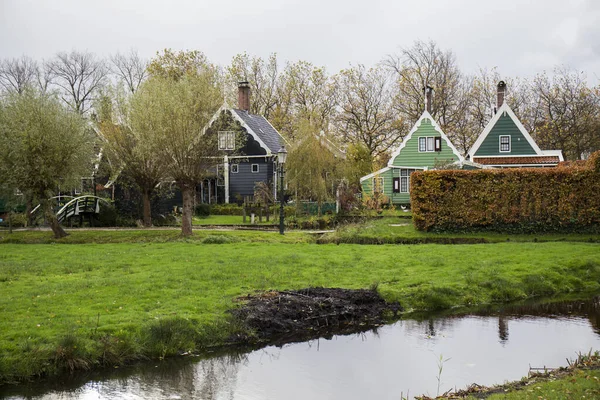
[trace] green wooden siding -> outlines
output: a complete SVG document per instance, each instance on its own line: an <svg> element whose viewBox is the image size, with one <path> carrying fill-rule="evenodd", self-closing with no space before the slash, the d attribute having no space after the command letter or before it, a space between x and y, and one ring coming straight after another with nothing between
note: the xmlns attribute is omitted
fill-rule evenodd
<svg viewBox="0 0 600 400"><path fill-rule="evenodd" d="M388 197L393 204L410 204L410 193L393 193L393 178L399 178L402 170L398 168L391 168L377 175L365 180L361 184L363 193L369 196L373 195L373 182L375 178L383 177L384 181L384 195ZM410 180L408 185L410 188Z"/></svg>
<svg viewBox="0 0 600 400"><path fill-rule="evenodd" d="M429 119L425 118L417 129L412 135L410 139L406 142L399 155L394 158L391 164L395 166L424 167L432 168L441 163L449 163L458 161L458 157L448 145L445 140L441 139L441 151L437 152L419 152L418 147L419 137L441 137L440 132L436 130Z"/></svg>
<svg viewBox="0 0 600 400"><path fill-rule="evenodd" d="M506 113L504 113L492 128L487 136L475 154L475 156L507 156L536 155L536 153L510 116ZM500 152L500 135L509 135L511 138L511 152Z"/></svg>

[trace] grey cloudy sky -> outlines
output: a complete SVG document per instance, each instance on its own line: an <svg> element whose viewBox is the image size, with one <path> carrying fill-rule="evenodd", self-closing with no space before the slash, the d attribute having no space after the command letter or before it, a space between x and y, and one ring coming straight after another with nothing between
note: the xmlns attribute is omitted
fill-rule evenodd
<svg viewBox="0 0 600 400"><path fill-rule="evenodd" d="M147 59L163 48L202 50L213 62L226 66L235 54L243 52L264 57L275 51L282 61L306 60L335 72L352 64L360 63L370 66L402 47L409 47L416 39L436 41L441 48L454 51L462 71L472 73L480 67L497 67L503 75L530 76L558 65L567 65L586 72L592 82L596 82L600 73L600 0L507 0L497 1L475 0L424 0L420 1L380 0L291 0L210 0L185 1L129 0L70 0L52 1L30 0L0 0L0 58L16 57L25 54L37 59L49 58L57 52L71 49L88 50L102 56L135 48Z"/></svg>

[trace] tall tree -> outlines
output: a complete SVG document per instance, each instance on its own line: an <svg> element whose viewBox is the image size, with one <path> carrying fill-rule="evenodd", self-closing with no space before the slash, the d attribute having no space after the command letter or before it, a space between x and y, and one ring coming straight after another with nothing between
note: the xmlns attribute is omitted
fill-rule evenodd
<svg viewBox="0 0 600 400"><path fill-rule="evenodd" d="M132 178L142 194L143 216L143 224L147 227L152 226L151 207L151 199L156 187L166 176L166 170L164 161L161 157L160 150L155 147L160 139L154 136L157 132L144 129L143 125L140 126L140 119L133 116L131 105L131 98L122 93L118 87L111 89L109 93L105 94L96 105L99 119L97 124L100 136L103 141L105 152L111 164L114 174L121 172Z"/></svg>
<svg viewBox="0 0 600 400"><path fill-rule="evenodd" d="M111 70L133 95L147 76L147 72L148 62L140 58L140 57L136 51L132 49L128 54L124 54L118 53L112 56L111 59L112 66Z"/></svg>
<svg viewBox="0 0 600 400"><path fill-rule="evenodd" d="M95 96L105 83L108 72L108 68L103 60L98 60L92 53L86 52L71 51L70 53L64 52L58 53L55 58L47 62L47 68L52 77L53 83L60 88L61 98L78 113L84 115L90 108Z"/></svg>
<svg viewBox="0 0 600 400"><path fill-rule="evenodd" d="M165 69L154 69L149 79L141 85L132 100L131 108L132 127L141 132L148 132L154 141L153 146L158 152L165 165L167 175L177 183L183 195L182 235L187 236L192 234L192 220L195 186L210 173L210 169L216 165L215 158L218 154L217 139L214 135L203 134L205 127L222 102L222 88L218 70L207 61L203 66L194 62L192 69L187 67L189 58L197 60L197 52L192 54L182 55L183 64L178 68L174 62L164 63L159 59L153 60L150 65L165 65ZM176 73L183 70L183 74Z"/></svg>
<svg viewBox="0 0 600 400"><path fill-rule="evenodd" d="M432 107L432 116L437 119L443 128L461 117L457 109L461 92L459 88L462 75L457 65L454 52L441 50L435 42L416 41L411 48L402 48L399 54L389 55L382 63L394 72L397 79L397 107L401 114L410 121L410 125L417 121L425 108L423 89L427 85L432 86L435 90Z"/></svg>
<svg viewBox="0 0 600 400"><path fill-rule="evenodd" d="M9 93L14 92L20 94L28 88L35 86L37 84L40 71L38 63L25 55L20 58L8 59L0 60L0 86L4 91Z"/></svg>
<svg viewBox="0 0 600 400"><path fill-rule="evenodd" d="M367 70L363 65L359 65L342 71L337 77L337 85L339 89L340 111L336 117L337 126L347 143L362 144L368 149L371 158L378 157L395 145L402 139L402 122L394 108L394 95L390 76L382 67L378 66Z"/></svg>
<svg viewBox="0 0 600 400"><path fill-rule="evenodd" d="M598 89L590 88L587 83L587 78L584 73L564 68L555 69L553 77L549 77L545 74L537 75L534 81L534 87L539 96L540 106L543 120L539 122L535 133L540 146L552 149L561 149L567 160L575 160L583 158L600 148L600 100Z"/></svg>
<svg viewBox="0 0 600 400"><path fill-rule="evenodd" d="M236 55L233 59L231 63L227 68L227 84L231 89L228 94L231 102L235 105L235 100L237 93L237 83L243 81L249 82L251 89L251 95L250 112L261 115L268 119L273 111L277 106L279 102L280 88L280 75L278 65L277 57L275 53L271 54L267 60L264 60L260 57L251 57L246 53Z"/></svg>
<svg viewBox="0 0 600 400"><path fill-rule="evenodd" d="M0 108L0 174L5 185L20 190L25 193L30 192L40 204L56 238L65 237L66 233L60 226L54 213L49 198L54 195L59 187L64 188L74 187L80 180L81 176L89 175L92 165L93 138L80 115L64 108L56 98L28 89L20 95L12 94L7 97Z"/></svg>
<svg viewBox="0 0 600 400"><path fill-rule="evenodd" d="M320 212L322 203L335 196L335 188L339 182L339 163L334 156L333 152L328 149L324 142L324 138L315 133L317 128L308 121L303 121L299 125L301 139L291 148L286 165L288 188L296 194L301 199L316 201Z"/></svg>
<svg viewBox="0 0 600 400"><path fill-rule="evenodd" d="M280 89L279 107L275 112L279 129L290 139L297 139L300 126L306 120L319 131L323 130L328 131L329 125L332 120L337 107L338 89L335 81L323 67L317 67L307 61L299 61L295 63L288 63L283 74Z"/></svg>

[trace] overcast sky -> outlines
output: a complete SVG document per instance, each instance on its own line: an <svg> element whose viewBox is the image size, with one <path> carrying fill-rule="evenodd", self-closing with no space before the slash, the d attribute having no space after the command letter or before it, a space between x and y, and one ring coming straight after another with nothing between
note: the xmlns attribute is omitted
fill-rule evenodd
<svg viewBox="0 0 600 400"><path fill-rule="evenodd" d="M452 49L463 72L473 73L480 67L497 67L504 76L530 76L545 70L550 71L557 65L565 65L586 72L591 82L596 84L600 75L600 0L504 0L498 1L476 0L417 0L408 2L397 0L246 0L185 0L169 1L143 0L0 0L0 58L18 57L25 54L37 59L49 58L57 52L74 49L90 51L102 56L135 48L147 59L163 48L202 50L213 62L226 66L235 54L243 52L264 57L275 51L281 61L305 60L326 67L331 74L352 64L360 63L370 66L402 47L409 47L416 40L434 40L443 49Z"/></svg>

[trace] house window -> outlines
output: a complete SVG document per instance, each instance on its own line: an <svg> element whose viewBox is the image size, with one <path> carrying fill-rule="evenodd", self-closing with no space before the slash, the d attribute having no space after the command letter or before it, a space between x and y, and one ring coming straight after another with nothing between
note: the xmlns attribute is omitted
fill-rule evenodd
<svg viewBox="0 0 600 400"><path fill-rule="evenodd" d="M239 164L232 164L231 167L231 173L238 173L239 169Z"/></svg>
<svg viewBox="0 0 600 400"><path fill-rule="evenodd" d="M441 151L441 137L419 137L418 152L428 152Z"/></svg>
<svg viewBox="0 0 600 400"><path fill-rule="evenodd" d="M251 172L254 173L258 173L259 171L259 164L252 164L251 167Z"/></svg>
<svg viewBox="0 0 600 400"><path fill-rule="evenodd" d="M400 179L399 177L395 177L394 179L393 177L393 193L400 193Z"/></svg>
<svg viewBox="0 0 600 400"><path fill-rule="evenodd" d="M219 131L218 134L218 149L221 150L234 150L235 148L235 131Z"/></svg>
<svg viewBox="0 0 600 400"><path fill-rule="evenodd" d="M410 174L415 171L411 169L401 169L400 172L399 192L402 193L409 193L410 181Z"/></svg>
<svg viewBox="0 0 600 400"><path fill-rule="evenodd" d="M501 135L500 138L500 152L510 152L511 150L511 137L508 135Z"/></svg>
<svg viewBox="0 0 600 400"><path fill-rule="evenodd" d="M384 192L384 178L382 177L374 177L373 180L373 193L379 193L383 194Z"/></svg>

